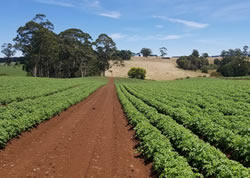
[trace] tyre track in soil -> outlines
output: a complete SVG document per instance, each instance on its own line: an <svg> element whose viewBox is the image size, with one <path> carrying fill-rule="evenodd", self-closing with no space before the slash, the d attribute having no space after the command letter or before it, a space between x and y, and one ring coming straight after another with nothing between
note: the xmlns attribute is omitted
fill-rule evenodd
<svg viewBox="0 0 250 178"><path fill-rule="evenodd" d="M104 178L117 177L134 177L138 178L151 177L151 172L152 164L145 165L143 160L136 157L134 148L137 143L133 138L134 132L128 124L117 96L113 79L110 79L109 83L99 89L85 100L73 106L66 111L48 121L42 123L36 128L22 134L19 139L14 139L8 143L5 149L0 151L0 178L25 177L54 177L79 178L83 177L90 178L100 177Z"/></svg>

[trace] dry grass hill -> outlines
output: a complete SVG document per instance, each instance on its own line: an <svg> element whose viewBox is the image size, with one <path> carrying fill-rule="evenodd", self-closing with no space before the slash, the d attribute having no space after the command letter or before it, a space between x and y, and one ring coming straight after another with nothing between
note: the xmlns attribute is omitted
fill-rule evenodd
<svg viewBox="0 0 250 178"><path fill-rule="evenodd" d="M106 72L106 76L121 77L128 77L128 72L130 68L135 67L141 67L145 69L146 69L147 73L146 75L146 79L159 80L172 80L180 78L205 76L203 75L209 76L209 74L205 74L200 72L189 71L177 68L176 59L174 58L168 59L154 58L134 57L129 61L125 61L123 67L121 66L114 66L107 71Z"/></svg>

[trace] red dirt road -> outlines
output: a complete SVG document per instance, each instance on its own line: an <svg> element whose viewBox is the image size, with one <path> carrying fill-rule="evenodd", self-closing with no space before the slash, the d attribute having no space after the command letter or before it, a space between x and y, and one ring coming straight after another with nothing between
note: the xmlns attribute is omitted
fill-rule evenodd
<svg viewBox="0 0 250 178"><path fill-rule="evenodd" d="M118 100L113 80L111 79L107 85L99 89L84 101L70 108L56 117L48 121L41 124L30 132L24 133L19 139L15 139L10 142L5 149L0 151L0 178L27 177L53 177L80 178L87 177L91 178L100 177L104 178L117 177L137 177L135 178L151 177L151 165L144 165L143 159L135 158L135 149L132 148L137 144L133 139L134 132L131 131Z"/></svg>

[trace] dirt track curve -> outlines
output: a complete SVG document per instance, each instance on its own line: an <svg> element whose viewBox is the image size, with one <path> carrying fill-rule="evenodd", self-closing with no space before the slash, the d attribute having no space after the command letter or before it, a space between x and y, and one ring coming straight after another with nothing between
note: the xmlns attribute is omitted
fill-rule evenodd
<svg viewBox="0 0 250 178"><path fill-rule="evenodd" d="M30 132L26 132L18 139L14 139L9 143L5 149L0 151L0 178L29 177L45 177L88 178L134 177L136 178L151 177L151 165L145 165L143 160L135 157L135 149L133 149L137 142L133 140L134 133L129 127L117 97L113 80L111 78L109 82L106 86L99 89L85 100L74 106L52 119L41 124Z"/></svg>

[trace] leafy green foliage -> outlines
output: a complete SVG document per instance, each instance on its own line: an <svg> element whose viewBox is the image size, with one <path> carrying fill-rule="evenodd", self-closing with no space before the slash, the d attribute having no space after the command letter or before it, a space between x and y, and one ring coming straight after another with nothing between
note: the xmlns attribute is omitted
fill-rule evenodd
<svg viewBox="0 0 250 178"><path fill-rule="evenodd" d="M205 54L203 56L199 56L199 52L196 50L194 50L192 54L189 56L183 56L177 59L177 61L176 61L179 67L186 70L192 70L197 71L195 70L201 69L203 68L204 70L204 66L208 66L209 64L207 57L209 55Z"/></svg>
<svg viewBox="0 0 250 178"><path fill-rule="evenodd" d="M152 54L152 50L148 48L142 48L140 52L143 56L143 57L147 57L151 55Z"/></svg>
<svg viewBox="0 0 250 178"><path fill-rule="evenodd" d="M5 42L2 46L2 50L1 51L6 57L7 58L6 63L8 65L10 65L12 61L11 62L11 57L15 55L16 51L14 48L14 46L10 43L6 44Z"/></svg>
<svg viewBox="0 0 250 178"><path fill-rule="evenodd" d="M221 62L221 60L220 60L216 58L215 60L214 58L214 64L218 66L220 66Z"/></svg>
<svg viewBox="0 0 250 178"><path fill-rule="evenodd" d="M244 51L241 51L241 49L236 49L234 50L230 49L227 51L222 51L221 55L223 59L220 62L220 66L217 71L221 73L222 75L226 77L239 76L245 76L250 75L250 63L247 53L248 48L244 48Z"/></svg>
<svg viewBox="0 0 250 178"><path fill-rule="evenodd" d="M213 72L209 75L212 77L222 77L221 73L217 72Z"/></svg>
<svg viewBox="0 0 250 178"><path fill-rule="evenodd" d="M25 76L28 74L24 71L23 70L23 65L20 64L16 65L12 63L8 66L9 65L5 65L5 63L1 64L3 63L0 63L0 75L11 76Z"/></svg>
<svg viewBox="0 0 250 178"><path fill-rule="evenodd" d="M0 77L0 83L3 83L3 86L1 86L1 90L5 92L0 96L5 96L3 100L1 97L0 112L0 147L4 147L7 142L14 137L18 136L22 132L31 128L37 125L42 122L51 118L72 105L77 103L89 96L93 92L98 88L106 83L106 79L91 78L79 79L69 79L65 80L53 79L46 79L26 78L18 77L14 78L8 77ZM55 85L50 86L53 82ZM8 90L10 94L7 94Z"/></svg>
<svg viewBox="0 0 250 178"><path fill-rule="evenodd" d="M249 165L249 152L250 148L249 141L249 123L250 109L248 92L250 83L243 83L240 81L235 81L211 79L194 79L178 81L164 82L143 81L126 79L117 81L117 85L121 88L121 91L125 97L136 109L139 113L146 117L151 125L160 130L163 135L169 140L174 150L187 159L188 163L194 168L198 170L204 177L250 177ZM233 92L238 88L238 93Z"/></svg>
<svg viewBox="0 0 250 178"><path fill-rule="evenodd" d="M195 173L196 170L188 165L187 160L176 152L174 150L171 145L170 141L165 137L161 133L158 129L151 125L145 116L136 109L133 105L126 97L121 90L121 88L118 84L117 87L118 95L125 111L130 122L134 127L136 131L136 137L140 140L140 144L138 150L144 155L146 159L153 160L154 164L154 170L158 173L159 177L184 177L182 176L189 177L203 177L199 173Z"/></svg>
<svg viewBox="0 0 250 178"><path fill-rule="evenodd" d="M24 56L24 70L29 73L29 75L36 77L70 78L98 75L105 75L105 71L111 67L109 61L112 60L118 63L122 61L121 58L125 58L127 59L131 57L130 51L124 51L118 56L115 42L107 34L100 34L94 43L91 37L88 33L82 31L81 29L71 28L57 34L53 31L55 26L42 14L37 14L35 18L24 25L18 28L16 38L14 39L16 48L22 52Z"/></svg>
<svg viewBox="0 0 250 178"><path fill-rule="evenodd" d="M163 57L167 55L167 48L166 47L162 47L159 49L161 54L160 56Z"/></svg>
<svg viewBox="0 0 250 178"><path fill-rule="evenodd" d="M118 51L118 57L119 57L123 60L130 60L132 56L132 52L129 50L120 50L122 51Z"/></svg>
<svg viewBox="0 0 250 178"><path fill-rule="evenodd" d="M130 69L128 73L128 76L131 78L141 79L145 79L146 75L146 70L142 68L138 68L134 67Z"/></svg>

